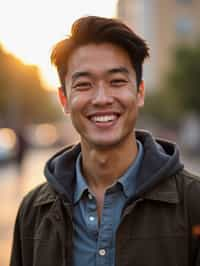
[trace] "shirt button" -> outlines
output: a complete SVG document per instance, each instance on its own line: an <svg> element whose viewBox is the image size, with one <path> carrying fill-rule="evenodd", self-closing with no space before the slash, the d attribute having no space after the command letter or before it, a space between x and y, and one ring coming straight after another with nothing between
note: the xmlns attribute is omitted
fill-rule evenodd
<svg viewBox="0 0 200 266"><path fill-rule="evenodd" d="M91 201L93 198L93 197L91 193L88 193L88 197Z"/></svg>
<svg viewBox="0 0 200 266"><path fill-rule="evenodd" d="M100 257L101 256L105 256L106 254L106 250L104 249L100 249L99 252Z"/></svg>
<svg viewBox="0 0 200 266"><path fill-rule="evenodd" d="M95 217L91 216L89 218L90 221L94 221L95 219Z"/></svg>

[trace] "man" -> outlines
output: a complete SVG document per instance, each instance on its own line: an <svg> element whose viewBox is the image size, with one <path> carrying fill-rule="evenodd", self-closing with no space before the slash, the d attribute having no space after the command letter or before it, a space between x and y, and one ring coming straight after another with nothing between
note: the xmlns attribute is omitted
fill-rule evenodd
<svg viewBox="0 0 200 266"><path fill-rule="evenodd" d="M193 176L184 170L183 164L180 162L178 149L175 144L162 140L156 140L148 133L134 130L139 109L144 103L144 83L142 79L142 64L149 54L147 43L119 20L90 16L81 18L73 24L71 36L61 41L54 47L51 58L57 68L61 83L59 94L60 100L65 112L70 115L74 126L80 135L80 144L66 148L59 152L48 161L45 169L46 183L36 188L25 197L18 212L15 229L11 265L16 266L68 265L79 266L109 265L128 266L167 266L200 265L199 236L200 213L198 205L200 189L200 182Z"/></svg>

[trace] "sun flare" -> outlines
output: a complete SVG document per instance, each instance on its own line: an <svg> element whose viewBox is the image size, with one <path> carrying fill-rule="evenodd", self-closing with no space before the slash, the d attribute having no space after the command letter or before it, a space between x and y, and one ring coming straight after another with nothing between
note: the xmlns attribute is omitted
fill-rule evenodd
<svg viewBox="0 0 200 266"><path fill-rule="evenodd" d="M57 87L59 82L56 75L56 71L52 68L49 58L52 47L55 43L69 33L71 25L76 18L87 14L111 17L115 16L115 11L117 0L83 0L75 0L71 1L67 0L54 0L50 1L44 0L45 1L36 0L20 0L16 1L8 0L1 0L0 21L0 42L5 48L5 49L14 54L28 64L34 64L38 65L41 71L43 81L52 89Z"/></svg>

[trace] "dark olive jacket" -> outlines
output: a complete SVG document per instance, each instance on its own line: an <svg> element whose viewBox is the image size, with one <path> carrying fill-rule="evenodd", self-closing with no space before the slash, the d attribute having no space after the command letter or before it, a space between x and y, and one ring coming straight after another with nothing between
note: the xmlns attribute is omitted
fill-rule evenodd
<svg viewBox="0 0 200 266"><path fill-rule="evenodd" d="M123 212L122 218L116 234L116 266L200 266L200 209L199 205L200 193L200 183L198 178L185 171L180 163L174 163L175 159L169 162L169 157L164 156L163 159L165 171L159 168L159 175L156 177L151 175L151 182L147 179L138 185L138 193L127 204ZM78 150L80 151L80 147L74 147L63 156L63 150L53 158L53 165L49 162L45 172L48 177L48 182L39 186L28 194L24 199L18 212L15 227L11 260L10 266L72 266L73 223L72 219L73 207L71 197L73 193L74 181L74 163ZM159 163L156 158L156 154L164 151L158 144L153 141L151 137L144 141L142 136L140 139L143 143L145 149L144 162L146 165L148 158L151 165L144 168L155 173L155 168L152 164L154 160L158 165ZM67 164L67 170L59 172L62 167ZM165 153L170 151L171 147L165 148ZM153 161L149 158L149 153L154 157ZM171 167L166 171L167 168L166 163ZM174 175L169 171L173 168ZM65 179L64 184L60 181ZM56 176L56 181L52 178Z"/></svg>

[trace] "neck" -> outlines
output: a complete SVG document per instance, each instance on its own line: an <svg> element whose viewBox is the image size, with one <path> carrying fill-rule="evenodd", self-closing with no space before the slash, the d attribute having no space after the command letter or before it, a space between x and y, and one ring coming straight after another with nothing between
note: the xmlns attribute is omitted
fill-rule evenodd
<svg viewBox="0 0 200 266"><path fill-rule="evenodd" d="M134 134L132 134L130 139L124 143L119 145L116 147L110 147L106 149L101 149L97 147L91 147L86 143L83 140L81 144L82 152L82 169L84 177L85 177L90 188L93 192L97 191L101 191L103 192L114 183L118 180L133 162L135 160L137 153L137 147L136 140Z"/></svg>

